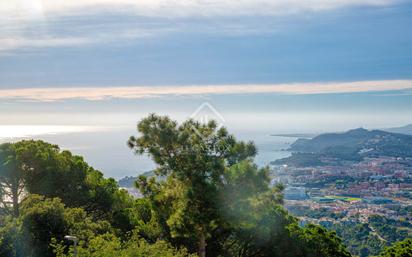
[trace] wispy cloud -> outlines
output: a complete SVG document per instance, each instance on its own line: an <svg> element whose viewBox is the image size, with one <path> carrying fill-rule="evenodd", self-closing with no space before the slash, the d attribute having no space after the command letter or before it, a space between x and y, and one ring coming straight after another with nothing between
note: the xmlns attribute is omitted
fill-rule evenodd
<svg viewBox="0 0 412 257"><path fill-rule="evenodd" d="M14 89L4 89L0 90L0 99L11 99L35 101L59 101L73 99L79 99L93 101L98 101L116 98L119 99L134 99L155 97L178 96L241 94L259 94L266 93L289 94L324 94L351 93L389 91L412 89L412 80L383 80L379 81L338 82L322 83L304 83L253 85L254 84L240 85L215 85L181 86L153 86L109 87L65 88L36 88Z"/></svg>
<svg viewBox="0 0 412 257"><path fill-rule="evenodd" d="M41 48L60 47L75 47L91 45L91 44L128 42L132 40L149 37L170 32L172 29L166 27L161 24L153 24L149 21L144 22L140 20L134 20L129 18L111 17L81 17L68 19L60 17L43 17L43 19L23 20L6 19L0 16L0 54L12 52L15 50L28 50Z"/></svg>
<svg viewBox="0 0 412 257"><path fill-rule="evenodd" d="M140 38L142 34L158 35L162 31L174 29L179 20L183 21L188 18L203 19L203 23L211 22L215 23L217 19L232 17L241 17L274 16L278 17L304 13L314 13L346 7L361 6L385 6L397 3L402 0L313 0L309 1L293 0L221 0L217 1L201 0L74 0L67 1L46 0L6 0L0 2L0 53L9 52L18 49L32 49L53 47L79 46L107 42L125 42L129 39ZM130 22L116 22L114 26L100 26L96 24L90 24L90 17L101 17L100 23L106 24L111 22L104 19L111 15L132 18L141 18L146 21L137 24ZM251 28L236 22L237 26L223 23L218 25L223 32L239 34L260 31L255 27ZM161 20L163 22L152 24L152 20ZM62 19L66 24L60 23ZM116 38L112 37L115 32ZM136 29L140 33L135 33Z"/></svg>
<svg viewBox="0 0 412 257"><path fill-rule="evenodd" d="M16 18L21 18L40 17L44 15L61 15L84 14L105 11L123 11L133 12L138 15L161 17L213 16L257 15L281 15L293 13L320 11L352 6L376 6L389 5L400 1L398 0L313 0L309 1L293 0L221 0L217 1L199 0L142 0L138 1L134 0L75 0L67 1L45 0L16 0L12 1L3 1L0 5L0 12L5 13Z"/></svg>
<svg viewBox="0 0 412 257"><path fill-rule="evenodd" d="M9 53L10 51L17 50L58 47L73 47L89 45L99 43L115 43L123 40L150 37L152 32L142 29L125 29L116 32L116 37L113 37L113 32L100 33L95 31L91 31L87 34L86 32L68 36L43 33L43 35L8 35L1 37L0 35L0 54ZM159 33L160 29L156 31ZM164 33L167 30L163 30Z"/></svg>
<svg viewBox="0 0 412 257"><path fill-rule="evenodd" d="M18 37L0 38L0 52L5 52L16 49L31 48L52 47L75 46L88 44L93 42L93 39L88 38L63 37L59 38L47 36L46 37L36 38L22 37Z"/></svg>

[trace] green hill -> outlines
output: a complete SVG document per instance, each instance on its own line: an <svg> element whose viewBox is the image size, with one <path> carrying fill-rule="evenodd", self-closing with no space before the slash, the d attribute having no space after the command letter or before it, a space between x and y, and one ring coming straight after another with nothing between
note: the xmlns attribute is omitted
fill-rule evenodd
<svg viewBox="0 0 412 257"><path fill-rule="evenodd" d="M290 149L294 152L312 153L331 154L340 154L357 153L363 156L377 156L412 157L412 136L397 133L393 133L379 130L368 130L361 128L358 129L350 130L344 133L334 133L322 134L312 139L299 139L291 145Z"/></svg>
<svg viewBox="0 0 412 257"><path fill-rule="evenodd" d="M293 152L293 156L276 161L275 164L288 164L298 166L323 165L321 159L329 158L338 161L359 161L365 157L377 157L381 156L406 158L407 157L412 157L412 135L408 135L388 132L380 130L367 130L362 128L358 128L342 133L332 133L322 134L311 139L298 139L292 144L289 150Z"/></svg>

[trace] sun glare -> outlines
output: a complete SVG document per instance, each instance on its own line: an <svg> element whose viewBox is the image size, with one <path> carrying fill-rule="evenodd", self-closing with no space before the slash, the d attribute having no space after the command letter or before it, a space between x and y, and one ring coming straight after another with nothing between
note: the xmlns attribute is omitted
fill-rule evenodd
<svg viewBox="0 0 412 257"><path fill-rule="evenodd" d="M0 139L13 138L22 138L43 135L50 135L55 134L70 133L90 131L91 129L90 127L80 126L66 126L58 125L60 126L52 125L4 125L0 127Z"/></svg>

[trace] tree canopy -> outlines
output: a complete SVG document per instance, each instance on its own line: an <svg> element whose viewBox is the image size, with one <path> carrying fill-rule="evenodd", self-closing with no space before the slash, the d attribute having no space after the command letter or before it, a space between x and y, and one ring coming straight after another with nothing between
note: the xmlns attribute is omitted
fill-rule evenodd
<svg viewBox="0 0 412 257"><path fill-rule="evenodd" d="M407 257L412 256L412 238L409 238L402 241L396 243L391 246L384 249L384 250L380 255L380 257Z"/></svg>
<svg viewBox="0 0 412 257"><path fill-rule="evenodd" d="M170 213L165 221L169 227L171 236L176 237L180 236L190 238L196 238L198 242L198 252L200 256L205 256L206 240L211 237L211 231L222 223L218 208L219 192L224 183L222 177L227 166L252 157L256 154L255 146L251 143L238 142L223 128L218 129L214 121L204 124L189 120L180 125L167 117L151 115L138 123L138 132L142 133L140 137L131 137L128 145L138 153L148 153L157 165L156 174L169 176L167 182L157 186L153 181L149 183L142 177L138 184L145 195L151 195L162 189L166 190L167 200L171 203Z"/></svg>

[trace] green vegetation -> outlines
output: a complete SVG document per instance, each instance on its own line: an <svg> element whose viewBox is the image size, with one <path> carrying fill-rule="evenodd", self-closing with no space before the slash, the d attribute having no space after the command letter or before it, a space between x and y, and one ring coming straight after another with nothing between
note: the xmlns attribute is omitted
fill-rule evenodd
<svg viewBox="0 0 412 257"><path fill-rule="evenodd" d="M369 218L368 223L350 222L343 222L328 226L328 229L335 230L339 236L343 239L343 241L348 247L351 253L364 257L372 255L374 256L379 254L384 248L384 247L396 242L410 237L410 231L408 234L408 230L411 226L409 222L404 222L388 219L384 217L375 215Z"/></svg>
<svg viewBox="0 0 412 257"><path fill-rule="evenodd" d="M347 257L351 256L336 233L315 225L300 227L297 220L283 208L282 185L271 186L267 168L257 168L253 161L256 151L254 144L238 141L223 128L218 129L215 123L202 124L189 120L180 125L166 117L151 115L138 124L139 137L130 137L129 145L138 154L148 153L157 165L154 177L140 176L135 183L144 197L136 200L119 188L115 180L103 178L102 173L89 166L83 159L46 142L32 140L0 145L0 191L1 195L0 216L0 257L73 257L74 246L63 238L66 234L79 238L78 250L79 256L96 257L184 256L295 257ZM159 175L164 179L156 179Z"/></svg>
<svg viewBox="0 0 412 257"><path fill-rule="evenodd" d="M284 164L298 167L313 166L320 166L327 165L331 163L337 164L348 161L355 162L361 161L365 157L387 156L394 157L412 157L412 136L387 132L379 130L368 130L360 128L358 129L350 130L344 133L334 133L322 134L310 139L299 139L294 142L289 149L294 152L293 156L272 162L279 165Z"/></svg>
<svg viewBox="0 0 412 257"><path fill-rule="evenodd" d="M316 219L325 218L325 217L334 220L333 222L320 222L323 227L336 232L338 236L342 239L344 244L348 246L348 249L353 255L363 257L380 255L378 254L387 246L410 237L412 229L412 225L409 221L395 220L376 215L370 217L367 223L363 223L353 220L345 220L347 213L343 212L338 213L330 212L327 208L322 208L314 210L307 208L298 208L297 206L289 208L289 211L295 215L308 217Z"/></svg>
<svg viewBox="0 0 412 257"><path fill-rule="evenodd" d="M363 200L361 198L351 197L335 196L325 196L325 198L329 198L343 201L348 202L359 201Z"/></svg>
<svg viewBox="0 0 412 257"><path fill-rule="evenodd" d="M412 256L412 239L410 238L408 239L403 240L405 241L398 242L394 244L390 247L385 248L385 249L380 255L380 257L405 257Z"/></svg>
<svg viewBox="0 0 412 257"><path fill-rule="evenodd" d="M330 228L336 230L337 234L341 236L348 247L351 253L358 255L361 257L372 256L378 255L381 250L387 244L378 234L374 232L372 227L369 224L356 222L346 222L344 223L338 224Z"/></svg>

